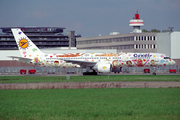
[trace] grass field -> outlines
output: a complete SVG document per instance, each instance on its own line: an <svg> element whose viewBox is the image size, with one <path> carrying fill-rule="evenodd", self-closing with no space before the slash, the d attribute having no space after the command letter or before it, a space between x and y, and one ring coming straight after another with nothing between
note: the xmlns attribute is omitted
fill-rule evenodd
<svg viewBox="0 0 180 120"><path fill-rule="evenodd" d="M180 75L155 75L157 76L149 75L108 75L104 75L100 76L70 76L70 79L68 80L67 81L66 76L45 76L47 77L39 76L1 76L0 79L0 83L24 83L35 82L33 83L40 82L77 82L94 81L180 81Z"/></svg>
<svg viewBox="0 0 180 120"><path fill-rule="evenodd" d="M159 88L155 89L151 88L115 88L111 89L60 89L38 90L0 90L0 120L26 120L24 119L36 120L92 120L96 119L101 120L135 120L133 119L142 120L179 120L180 118L180 88Z"/></svg>

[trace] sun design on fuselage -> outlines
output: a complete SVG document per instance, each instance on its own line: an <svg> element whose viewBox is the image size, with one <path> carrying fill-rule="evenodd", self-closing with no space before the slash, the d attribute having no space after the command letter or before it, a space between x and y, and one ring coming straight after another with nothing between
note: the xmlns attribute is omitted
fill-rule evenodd
<svg viewBox="0 0 180 120"><path fill-rule="evenodd" d="M25 50L29 48L27 47L30 47L29 41L25 38L21 38L20 40L19 38L19 43L18 44L19 48Z"/></svg>

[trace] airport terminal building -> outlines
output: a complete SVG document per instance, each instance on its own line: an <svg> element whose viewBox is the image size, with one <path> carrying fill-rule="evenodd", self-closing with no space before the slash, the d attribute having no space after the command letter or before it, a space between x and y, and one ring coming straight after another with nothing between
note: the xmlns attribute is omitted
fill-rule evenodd
<svg viewBox="0 0 180 120"><path fill-rule="evenodd" d="M157 52L157 40L156 33L129 33L127 34L121 34L105 36L101 36L85 38L78 38L77 41L77 48L80 49L117 49L117 52L153 52Z"/></svg>
<svg viewBox="0 0 180 120"><path fill-rule="evenodd" d="M66 47L76 47L76 37L82 37L79 35L75 35L75 31L67 31L67 35L65 35L64 36L63 31L65 28L61 27L17 27L20 28L37 46L37 47L41 49L46 48ZM2 30L2 34L0 34L0 50L17 50L18 48L13 35L12 36L11 28L17 28L15 27L1 27L0 29Z"/></svg>

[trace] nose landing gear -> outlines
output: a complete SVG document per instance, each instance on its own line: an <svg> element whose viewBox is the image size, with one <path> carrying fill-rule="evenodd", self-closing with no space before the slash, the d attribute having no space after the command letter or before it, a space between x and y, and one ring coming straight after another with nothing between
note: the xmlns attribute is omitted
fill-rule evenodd
<svg viewBox="0 0 180 120"><path fill-rule="evenodd" d="M155 75L156 75L156 67L154 67L154 70L152 74Z"/></svg>

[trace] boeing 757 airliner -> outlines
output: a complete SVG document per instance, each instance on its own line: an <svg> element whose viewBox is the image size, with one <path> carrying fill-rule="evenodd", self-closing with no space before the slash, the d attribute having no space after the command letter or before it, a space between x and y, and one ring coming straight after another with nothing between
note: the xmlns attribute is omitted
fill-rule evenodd
<svg viewBox="0 0 180 120"><path fill-rule="evenodd" d="M124 67L150 67L165 66L172 65L176 64L174 60L164 54L158 53L115 53L117 54L111 53L74 53L68 54L70 53L65 53L57 54L59 53L51 54L47 54L42 52L19 28L14 28L12 29L11 29L21 54L21 57L14 56L10 56L11 58L16 59L17 59L22 62L41 66L48 66L58 68L64 68L79 67L86 68L87 73L91 70L93 70L93 73L96 75L101 72L121 72L121 68ZM157 73L152 73L155 74Z"/></svg>

